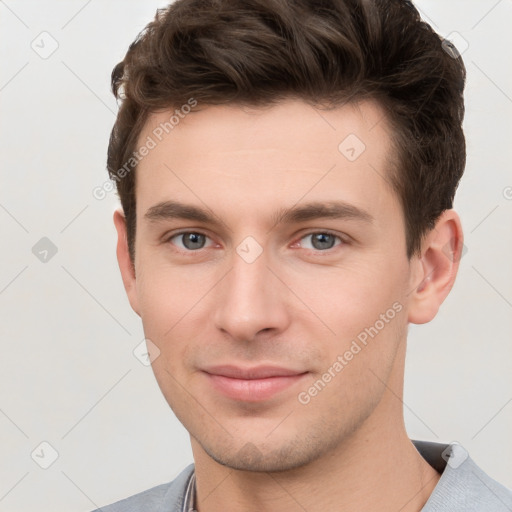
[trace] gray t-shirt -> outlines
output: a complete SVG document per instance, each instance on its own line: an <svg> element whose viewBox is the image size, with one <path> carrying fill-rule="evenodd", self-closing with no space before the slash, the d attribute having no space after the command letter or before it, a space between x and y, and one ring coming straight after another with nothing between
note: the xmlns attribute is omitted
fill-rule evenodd
<svg viewBox="0 0 512 512"><path fill-rule="evenodd" d="M512 491L492 479L477 466L462 446L457 443L445 444L412 440L417 450L429 464L442 475L421 512L512 512ZM194 486L195 482L194 465L192 464L184 469L175 480L155 487L92 512L189 512L194 510Z"/></svg>

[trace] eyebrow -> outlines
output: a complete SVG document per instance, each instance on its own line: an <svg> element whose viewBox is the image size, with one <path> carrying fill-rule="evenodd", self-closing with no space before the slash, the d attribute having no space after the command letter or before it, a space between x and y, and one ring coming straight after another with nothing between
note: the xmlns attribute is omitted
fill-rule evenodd
<svg viewBox="0 0 512 512"><path fill-rule="evenodd" d="M368 212L354 205L341 201L332 201L320 202L316 201L301 205L295 205L290 208L282 208L272 215L273 224L286 223L291 224L324 218L337 219L351 219L370 223L374 222L374 217ZM148 209L143 218L152 223L175 219L182 219L215 225L220 224L219 220L210 210L176 201L169 200L158 203Z"/></svg>

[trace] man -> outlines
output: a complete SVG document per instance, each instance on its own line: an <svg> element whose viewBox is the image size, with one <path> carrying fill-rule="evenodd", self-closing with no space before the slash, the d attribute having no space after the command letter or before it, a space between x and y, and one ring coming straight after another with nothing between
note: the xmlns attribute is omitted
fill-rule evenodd
<svg viewBox="0 0 512 512"><path fill-rule="evenodd" d="M484 473L461 446L411 441L405 430L401 400L408 324L430 322L455 282L464 235L452 201L465 164L465 144L462 129L465 70L460 56L422 21L410 1L314 0L180 0L158 12L111 75L114 93L122 102L109 145L108 168L123 205L113 216L118 235L117 256L130 305L141 318L156 379L172 410L190 433L194 462L174 480L112 505L103 511L363 511L512 511L512 493Z"/></svg>

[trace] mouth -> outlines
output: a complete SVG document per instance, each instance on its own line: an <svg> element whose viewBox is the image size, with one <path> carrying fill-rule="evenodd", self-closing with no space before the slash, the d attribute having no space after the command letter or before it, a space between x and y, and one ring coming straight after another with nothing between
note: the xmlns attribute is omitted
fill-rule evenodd
<svg viewBox="0 0 512 512"><path fill-rule="evenodd" d="M249 368L245 368L229 365L213 367L203 370L213 389L234 400L249 402L253 402L264 401L289 388L303 379L309 372L299 371L281 367L271 366L262 366Z"/></svg>

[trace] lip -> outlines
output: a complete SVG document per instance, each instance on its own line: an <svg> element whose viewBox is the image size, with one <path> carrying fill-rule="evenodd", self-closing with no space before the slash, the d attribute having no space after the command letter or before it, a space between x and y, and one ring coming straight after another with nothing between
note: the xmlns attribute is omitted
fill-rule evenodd
<svg viewBox="0 0 512 512"><path fill-rule="evenodd" d="M271 366L261 366L249 368L245 368L229 365L210 367L203 371L213 388L231 399L249 402L256 402L266 400L288 388L304 378L308 372L299 371L281 367Z"/></svg>

